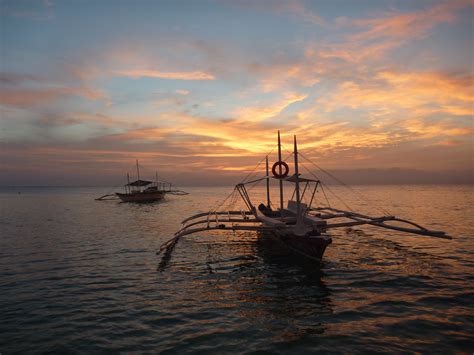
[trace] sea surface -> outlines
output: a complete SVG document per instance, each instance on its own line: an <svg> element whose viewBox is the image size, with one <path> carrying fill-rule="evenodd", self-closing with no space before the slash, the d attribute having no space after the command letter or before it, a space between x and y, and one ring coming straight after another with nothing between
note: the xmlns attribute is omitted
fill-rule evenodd
<svg viewBox="0 0 474 355"><path fill-rule="evenodd" d="M332 232L333 242L328 248L321 265L309 264L256 233L202 233L182 238L166 264L155 254L161 244L171 237L185 216L215 208L233 189L218 187L189 187L187 196L169 196L162 202L142 205L93 200L111 189L103 188L0 188L0 353L99 353L104 352L181 353L386 353L473 354L474 347L474 186L418 186L357 186L350 188L330 186L326 193L330 204L380 216L384 210L434 229L447 231L454 239L448 240L412 235L370 227L349 228ZM264 196L264 189L257 187L250 190L255 202ZM326 204L325 196L318 193L317 204Z"/></svg>

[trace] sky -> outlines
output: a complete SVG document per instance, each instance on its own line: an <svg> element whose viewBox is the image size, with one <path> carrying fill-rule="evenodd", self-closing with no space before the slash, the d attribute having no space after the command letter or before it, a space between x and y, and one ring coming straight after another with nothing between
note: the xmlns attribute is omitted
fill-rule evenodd
<svg viewBox="0 0 474 355"><path fill-rule="evenodd" d="M135 158L139 160L143 178L158 171L159 176L183 185L231 184L240 180L275 147L277 130L281 130L285 159L292 146L293 135L297 135L300 150L306 157L351 183L474 183L473 134L473 65L474 0L428 1L357 0L286 1L216 0L182 1L64 0L12 1L0 0L0 185L89 185L115 185L124 183L127 171L134 175Z"/></svg>

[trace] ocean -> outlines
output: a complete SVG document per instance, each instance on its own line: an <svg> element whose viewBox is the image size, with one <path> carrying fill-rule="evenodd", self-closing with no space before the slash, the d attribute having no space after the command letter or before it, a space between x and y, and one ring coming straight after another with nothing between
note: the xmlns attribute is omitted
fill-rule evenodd
<svg viewBox="0 0 474 355"><path fill-rule="evenodd" d="M156 251L178 229L181 220L192 214L209 210L219 204L233 189L224 187L182 187L191 194L184 196L167 196L163 202L141 205L93 200L109 191L103 188L0 188L0 354L50 352L61 353L133 352L140 353L364 353L474 353L474 186L411 185L407 186L354 186L352 190L333 186L326 193L333 206L342 207L346 204L357 211L379 215L385 210L433 229L446 231L454 240L437 239L370 227L353 227L332 232L333 243L328 247L321 265L309 264L256 233L203 233L182 238L164 268ZM256 201L264 195L264 189L257 187L251 191ZM324 197L318 196L317 203L325 204Z"/></svg>

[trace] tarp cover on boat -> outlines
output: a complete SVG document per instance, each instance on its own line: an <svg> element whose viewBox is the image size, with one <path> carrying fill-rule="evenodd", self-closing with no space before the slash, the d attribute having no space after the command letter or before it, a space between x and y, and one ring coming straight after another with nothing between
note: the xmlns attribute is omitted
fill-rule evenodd
<svg viewBox="0 0 474 355"><path fill-rule="evenodd" d="M130 183L124 186L132 186L136 187L145 186L152 184L152 182L150 181L141 180L137 180L135 181Z"/></svg>

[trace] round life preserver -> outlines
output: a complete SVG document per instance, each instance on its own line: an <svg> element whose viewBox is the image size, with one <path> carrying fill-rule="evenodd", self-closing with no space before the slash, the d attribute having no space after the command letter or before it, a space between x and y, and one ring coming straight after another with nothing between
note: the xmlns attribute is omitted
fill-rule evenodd
<svg viewBox="0 0 474 355"><path fill-rule="evenodd" d="M288 175L289 171L289 168L286 162L282 161L278 161L274 163L272 167L272 172L275 178L284 178ZM276 168L280 166L284 168L284 171L280 174L278 173Z"/></svg>

